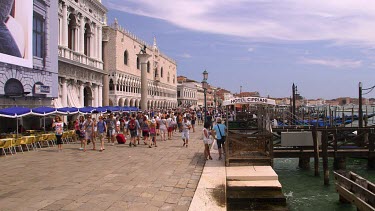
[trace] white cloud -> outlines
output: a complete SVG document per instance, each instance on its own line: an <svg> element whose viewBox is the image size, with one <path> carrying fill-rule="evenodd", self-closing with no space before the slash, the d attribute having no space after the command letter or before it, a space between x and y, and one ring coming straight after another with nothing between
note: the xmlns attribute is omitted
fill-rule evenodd
<svg viewBox="0 0 375 211"><path fill-rule="evenodd" d="M249 49L248 47L248 52L252 52L256 49L251 47Z"/></svg>
<svg viewBox="0 0 375 211"><path fill-rule="evenodd" d="M302 58L301 63L308 64L319 65L337 68L350 69L358 68L362 66L362 61L360 60L352 60L334 59L325 59L307 58Z"/></svg>
<svg viewBox="0 0 375 211"><path fill-rule="evenodd" d="M180 57L185 58L191 58L193 57L189 54L187 53L183 53L185 54L180 55Z"/></svg>
<svg viewBox="0 0 375 211"><path fill-rule="evenodd" d="M349 44L357 43L363 45L375 45L375 1L369 0L316 0L312 1L290 0L193 0L186 1L164 0L157 1L153 0L102 0L111 9L123 11L130 13L164 20L181 27L194 30L220 34L231 35L258 40L301 41L330 40L340 44Z"/></svg>

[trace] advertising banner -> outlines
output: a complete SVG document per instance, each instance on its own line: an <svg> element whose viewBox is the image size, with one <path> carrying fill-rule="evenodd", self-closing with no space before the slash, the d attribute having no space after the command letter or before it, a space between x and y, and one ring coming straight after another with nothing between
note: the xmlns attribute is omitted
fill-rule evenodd
<svg viewBox="0 0 375 211"><path fill-rule="evenodd" d="M32 44L33 16L33 0L1 0L0 3L0 62L22 66L32 68L33 66Z"/></svg>
<svg viewBox="0 0 375 211"><path fill-rule="evenodd" d="M245 97L241 98L235 98L228 100L227 100L223 102L223 106L239 104L261 104L276 105L276 104L275 100L271 99L264 98L258 97Z"/></svg>

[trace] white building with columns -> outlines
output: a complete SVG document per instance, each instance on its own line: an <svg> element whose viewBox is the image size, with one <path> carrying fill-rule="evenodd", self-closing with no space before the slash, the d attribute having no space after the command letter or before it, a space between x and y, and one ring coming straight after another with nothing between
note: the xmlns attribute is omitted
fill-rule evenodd
<svg viewBox="0 0 375 211"><path fill-rule="evenodd" d="M103 78L106 74L103 69L102 48L102 28L106 23L105 17L107 10L101 3L101 0L59 0L59 6L58 10L59 20L59 35L58 39L59 67L59 86L58 97L54 103L56 107L67 107L102 106L103 98Z"/></svg>
<svg viewBox="0 0 375 211"><path fill-rule="evenodd" d="M104 91L104 95L108 92L109 97L108 102L110 106L131 106L140 107L141 97L141 62L137 55L145 45L147 47L146 52L150 57L147 62L147 109L156 108L173 108L177 106L177 66L175 61L160 52L157 46L155 38L152 47L126 30L121 27L116 20L111 26L105 26L103 30L104 51L105 70L109 73L108 84L109 89Z"/></svg>

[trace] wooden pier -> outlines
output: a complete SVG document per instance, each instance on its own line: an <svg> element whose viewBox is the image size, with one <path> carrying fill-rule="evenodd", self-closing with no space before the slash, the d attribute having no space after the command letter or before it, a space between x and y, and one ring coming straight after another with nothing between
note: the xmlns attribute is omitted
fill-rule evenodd
<svg viewBox="0 0 375 211"><path fill-rule="evenodd" d="M375 168L375 127L359 124L360 127L347 127L347 121L352 126L355 119L362 120L362 118L355 117L353 109L351 117L346 117L343 112L341 118L337 118L337 111L328 110L326 109L322 111L316 110L311 113L307 113L302 109L300 114L294 110L293 114L281 108L282 116L280 116L280 111L269 105L272 105L272 100L262 99L254 104L248 104L242 105L243 112L236 114L235 121L227 121L226 163L227 169L236 167L248 169L266 165L272 167L274 158L299 158L299 167L305 169L310 168L310 159L314 157L314 170L315 176L319 176L319 161L323 160L323 166L324 184L329 186L329 173L328 158L334 158L334 169L345 169L345 161L347 157L363 158L368 159L368 168ZM227 197L228 207L235 209L241 209L247 206L253 206L251 197L253 193L254 185L258 182L251 182L243 178L232 181L227 173ZM253 99L241 98L224 102L228 110L233 109L233 103L239 102L243 104ZM291 126L279 126L279 120L275 126L272 120L281 119L283 123L294 124ZM275 201L283 202L275 191L273 196L279 199ZM366 111L365 120L374 115L372 114L368 115ZM302 115L302 119L297 117L296 115ZM233 206L229 206L231 201ZM262 181L259 183L267 184ZM244 202L241 206L240 202Z"/></svg>
<svg viewBox="0 0 375 211"><path fill-rule="evenodd" d="M334 173L336 182L335 184L336 190L339 194L339 198L340 202L345 203L351 203L355 205L359 211L375 211L375 185L356 174L352 172L338 171Z"/></svg>

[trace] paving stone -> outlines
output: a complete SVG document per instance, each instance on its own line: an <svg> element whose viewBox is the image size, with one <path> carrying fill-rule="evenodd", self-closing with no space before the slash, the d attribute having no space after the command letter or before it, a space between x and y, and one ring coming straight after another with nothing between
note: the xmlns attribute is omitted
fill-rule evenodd
<svg viewBox="0 0 375 211"><path fill-rule="evenodd" d="M139 145L135 148L126 146L106 146L105 152L101 153L89 150L85 153L78 150L80 144L70 144L64 145L64 150L59 154L55 148L44 148L5 158L0 155L0 168L2 172L2 177L8 179L0 181L0 204L1 210L59 210L175 210L185 210L192 200L191 196L197 185L204 166L203 146L200 141L200 133L191 133L191 140L188 148L183 148L179 133L175 133L172 140L164 142L158 142L158 148L149 149L146 145ZM201 130L202 126L198 126L197 131ZM118 158L124 158L120 163Z"/></svg>

